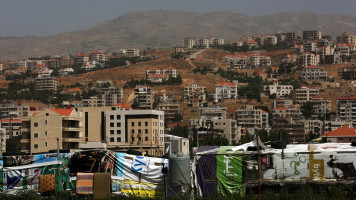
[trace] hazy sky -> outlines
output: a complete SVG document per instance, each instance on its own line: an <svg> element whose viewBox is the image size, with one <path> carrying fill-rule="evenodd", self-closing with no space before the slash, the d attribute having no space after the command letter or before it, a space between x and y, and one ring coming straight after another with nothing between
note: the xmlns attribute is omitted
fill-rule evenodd
<svg viewBox="0 0 356 200"><path fill-rule="evenodd" d="M202 12L202 13L219 11L223 10L255 16L285 12L303 12L305 11L320 14L341 14L356 15L356 0L0 0L0 36L26 36L30 35L39 36L53 35L58 33L85 29L89 28L102 21L116 18L128 12L158 10L172 10L196 12Z"/></svg>

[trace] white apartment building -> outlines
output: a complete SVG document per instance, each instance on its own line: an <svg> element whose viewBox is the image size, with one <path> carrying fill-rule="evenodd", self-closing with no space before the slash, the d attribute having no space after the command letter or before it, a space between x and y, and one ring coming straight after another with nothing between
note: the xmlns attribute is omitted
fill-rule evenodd
<svg viewBox="0 0 356 200"><path fill-rule="evenodd" d="M134 90L134 97L137 104L140 109L152 109L152 107L154 99L153 95L152 90L149 86L145 85L136 85L136 86Z"/></svg>
<svg viewBox="0 0 356 200"><path fill-rule="evenodd" d="M263 67L270 66L271 64L271 58L267 56L257 55L259 54L254 54L250 56L249 64L254 67Z"/></svg>
<svg viewBox="0 0 356 200"><path fill-rule="evenodd" d="M215 85L214 100L216 102L221 102L225 100L226 99L236 99L237 97L237 83L225 82L220 82Z"/></svg>
<svg viewBox="0 0 356 200"><path fill-rule="evenodd" d="M140 56L139 51L139 49L133 48L129 48L125 50L125 55L128 57L139 57Z"/></svg>
<svg viewBox="0 0 356 200"><path fill-rule="evenodd" d="M329 80L330 77L329 76L327 72L324 67L316 66L306 66L301 73L301 78L304 80L311 81L315 80L317 81L321 80L324 81Z"/></svg>
<svg viewBox="0 0 356 200"><path fill-rule="evenodd" d="M351 34L352 33L346 32L343 33L339 36L337 36L337 43L344 43L352 45L355 45L356 43L355 44L356 40L356 36Z"/></svg>
<svg viewBox="0 0 356 200"><path fill-rule="evenodd" d="M146 79L152 82L161 82L170 78L170 77L177 78L178 76L178 70L177 70L172 67L168 67L168 68L161 70L157 68L152 68L146 71Z"/></svg>
<svg viewBox="0 0 356 200"><path fill-rule="evenodd" d="M307 40L306 39L303 43L303 49L304 53L311 52L316 52L317 45L317 41Z"/></svg>
<svg viewBox="0 0 356 200"><path fill-rule="evenodd" d="M165 134L164 133L165 154L171 155L172 154L176 154L183 153L184 155L188 155L190 154L189 149L189 139L173 135Z"/></svg>
<svg viewBox="0 0 356 200"><path fill-rule="evenodd" d="M87 55L80 53L82 54L79 54L76 56L74 60L74 64L79 65L83 65L88 62L89 62L89 57Z"/></svg>
<svg viewBox="0 0 356 200"><path fill-rule="evenodd" d="M319 94L319 89L312 89L305 86L302 86L302 87L298 89L294 89L291 94L291 96L295 104L300 104L304 103L308 101L311 101L312 97Z"/></svg>
<svg viewBox="0 0 356 200"><path fill-rule="evenodd" d="M289 96L289 95L293 89L293 86L291 85L279 85L278 80L273 80L273 85L266 85L264 86L264 90L267 94L268 95L276 94L276 95L278 98L284 96Z"/></svg>
<svg viewBox="0 0 356 200"><path fill-rule="evenodd" d="M101 63L103 63L107 61L107 56L103 53L99 51L95 51L97 50L93 51L93 52L89 54L89 60L91 61L95 61Z"/></svg>
<svg viewBox="0 0 356 200"><path fill-rule="evenodd" d="M319 55L318 55L314 53L308 52L299 56L299 65L304 67L309 66L314 66L318 65L320 60Z"/></svg>
<svg viewBox="0 0 356 200"><path fill-rule="evenodd" d="M313 105L313 113L320 116L325 116L330 112L331 108L331 101L325 99L319 95L314 95L309 102L311 102Z"/></svg>
<svg viewBox="0 0 356 200"><path fill-rule="evenodd" d="M321 39L322 35L320 31L314 30L306 30L308 31L303 31L303 40L317 40Z"/></svg>
<svg viewBox="0 0 356 200"><path fill-rule="evenodd" d="M196 41L194 39L190 38L185 38L183 44L183 46L187 48L188 49L194 49L192 48L196 45Z"/></svg>
<svg viewBox="0 0 356 200"><path fill-rule="evenodd" d="M350 95L346 95L346 96L338 98L336 101L336 105L337 113L336 111L337 116L341 121L352 122L352 126L355 127L356 127L356 96Z"/></svg>
<svg viewBox="0 0 356 200"><path fill-rule="evenodd" d="M201 107L206 101L206 94L207 88L198 86L195 82L191 86L187 86L183 88L183 101L188 102L188 104L194 107Z"/></svg>
<svg viewBox="0 0 356 200"><path fill-rule="evenodd" d="M257 109L255 108L251 105L246 105L241 109L237 109L235 112L235 116L237 123L238 126L241 126L247 128L252 128L256 127L263 128L267 128L269 127L268 120L268 113L265 111L261 109Z"/></svg>

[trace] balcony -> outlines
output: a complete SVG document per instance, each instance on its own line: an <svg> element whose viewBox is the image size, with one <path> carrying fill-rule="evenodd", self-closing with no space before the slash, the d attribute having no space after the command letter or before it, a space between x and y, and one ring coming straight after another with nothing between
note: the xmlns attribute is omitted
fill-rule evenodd
<svg viewBox="0 0 356 200"><path fill-rule="evenodd" d="M70 131L81 132L83 129L84 128L80 126L78 127L63 127L63 129L61 130L66 131Z"/></svg>
<svg viewBox="0 0 356 200"><path fill-rule="evenodd" d="M20 143L30 143L31 139L20 139Z"/></svg>
<svg viewBox="0 0 356 200"><path fill-rule="evenodd" d="M30 132L30 128L24 128L22 127L20 131L22 132L20 133Z"/></svg>
<svg viewBox="0 0 356 200"><path fill-rule="evenodd" d="M73 138L75 137L71 138L63 138L63 142L73 142L78 143L79 142L83 142L83 138L81 137Z"/></svg>

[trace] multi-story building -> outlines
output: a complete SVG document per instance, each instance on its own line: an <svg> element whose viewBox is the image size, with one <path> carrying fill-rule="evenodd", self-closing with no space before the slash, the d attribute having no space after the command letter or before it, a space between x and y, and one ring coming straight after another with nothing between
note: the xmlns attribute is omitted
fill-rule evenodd
<svg viewBox="0 0 356 200"><path fill-rule="evenodd" d="M2 128L0 128L0 156L2 156L5 151L6 153L6 139L7 141L6 129Z"/></svg>
<svg viewBox="0 0 356 200"><path fill-rule="evenodd" d="M48 90L57 90L57 81L55 77L49 76L44 76L36 78L35 79L35 88L33 89L41 91Z"/></svg>
<svg viewBox="0 0 356 200"><path fill-rule="evenodd" d="M293 100L291 99L282 98L278 98L278 99L272 101L272 109L274 109L278 107L287 107L287 108L295 105L293 105Z"/></svg>
<svg viewBox="0 0 356 200"><path fill-rule="evenodd" d="M270 66L271 64L271 58L268 56L264 56L256 54L254 54L249 57L249 62L250 66L255 67L263 67Z"/></svg>
<svg viewBox="0 0 356 200"><path fill-rule="evenodd" d="M300 118L300 117L302 114L299 108L294 105L290 105L289 107L277 107L273 109L272 114L274 119L276 118L293 119Z"/></svg>
<svg viewBox="0 0 356 200"><path fill-rule="evenodd" d="M82 54L79 54L76 56L74 60L74 64L79 65L83 65L88 62L89 62L89 57L87 55L80 53Z"/></svg>
<svg viewBox="0 0 356 200"><path fill-rule="evenodd" d="M298 89L294 89L291 94L291 98L292 98L295 104L301 104L311 100L313 96L318 95L319 93L319 89L315 89L309 88L305 86L302 86L302 87Z"/></svg>
<svg viewBox="0 0 356 200"><path fill-rule="evenodd" d="M184 102L188 102L189 105L196 107L201 107L206 101L206 91L207 91L206 87L201 87L199 86L195 83L194 82L191 86L187 86L183 88L183 98L182 98Z"/></svg>
<svg viewBox="0 0 356 200"><path fill-rule="evenodd" d="M166 80L172 77L173 78L177 78L178 76L178 70L175 69L171 67L168 67L168 68L161 70L160 70L157 68L152 68L146 71L146 79L152 82L161 82L164 80Z"/></svg>
<svg viewBox="0 0 356 200"><path fill-rule="evenodd" d="M329 57L334 54L334 49L329 46L321 46L316 49L316 54L319 55L319 63L324 64L329 63L328 61L328 57Z"/></svg>
<svg viewBox="0 0 356 200"><path fill-rule="evenodd" d="M336 99L336 110L337 110L336 114L337 116L341 121L352 122L352 126L355 127L356 127L356 96L351 95L347 95Z"/></svg>
<svg viewBox="0 0 356 200"><path fill-rule="evenodd" d="M67 56L60 58L59 61L59 65L62 67L66 67L73 66L73 59L69 57L65 57Z"/></svg>
<svg viewBox="0 0 356 200"><path fill-rule="evenodd" d="M140 56L139 51L139 49L131 48L129 48L125 50L125 55L128 57L139 57Z"/></svg>
<svg viewBox="0 0 356 200"><path fill-rule="evenodd" d="M273 45L277 44L277 37L273 35L270 35L266 36L264 41L264 45Z"/></svg>
<svg viewBox="0 0 356 200"><path fill-rule="evenodd" d="M292 64L296 62L297 61L297 57L296 54L287 54L286 56L282 58L282 64L286 65L287 64Z"/></svg>
<svg viewBox="0 0 356 200"><path fill-rule="evenodd" d="M191 38L185 38L184 41L184 47L186 47L188 49L192 49L196 44L195 40Z"/></svg>
<svg viewBox="0 0 356 200"><path fill-rule="evenodd" d="M201 38L197 40L197 45L202 48L209 48L212 44L212 38L210 37L203 37L205 38Z"/></svg>
<svg viewBox="0 0 356 200"><path fill-rule="evenodd" d="M337 129L341 127L346 126L352 128L353 126L352 127L352 122L340 121L325 121L325 132L329 132Z"/></svg>
<svg viewBox="0 0 356 200"><path fill-rule="evenodd" d="M155 156L162 156L164 151L164 112L155 110L126 110L116 109L116 110L105 111L105 125L106 129L105 133L107 140L108 148L117 151L121 151L131 149L139 151L143 154L149 154Z"/></svg>
<svg viewBox="0 0 356 200"><path fill-rule="evenodd" d="M0 122L0 128L4 128L6 131L6 136L8 137L19 136L21 133L21 123L22 123L21 119L15 119L9 118L11 119L1 119Z"/></svg>
<svg viewBox="0 0 356 200"><path fill-rule="evenodd" d="M311 102L313 106L313 113L318 116L315 117L321 116L325 116L324 117L330 112L331 108L331 101L325 99L319 95L314 95L309 102Z"/></svg>
<svg viewBox="0 0 356 200"><path fill-rule="evenodd" d="M47 152L50 150L54 150L58 148L66 150L75 151L79 150L79 144L84 142L82 134L82 118L80 113L74 109L55 109L50 108L43 110L32 113L27 117L22 117L22 126L21 130L22 136L21 142L22 148L22 152L31 154L36 153L40 153Z"/></svg>
<svg viewBox="0 0 356 200"><path fill-rule="evenodd" d="M280 85L278 84L278 80L273 80L273 85L266 85L264 86L264 90L267 94L268 95L276 94L276 98L277 97L289 96L289 95L293 89L293 86L291 85Z"/></svg>
<svg viewBox="0 0 356 200"><path fill-rule="evenodd" d="M227 108L225 107L216 106L214 107L207 107L199 108L200 116L203 116L207 118L207 120L210 120L215 117L216 118L222 118L226 119L227 117Z"/></svg>
<svg viewBox="0 0 356 200"><path fill-rule="evenodd" d="M154 99L152 91L150 87L146 85L137 85L134 90L134 100L137 104L138 108L143 109L152 109L152 107Z"/></svg>
<svg viewBox="0 0 356 200"><path fill-rule="evenodd" d="M99 96L103 101L104 106L112 106L118 103L121 103L123 98L123 88L117 88L113 86L108 86L110 87L105 87L99 88Z"/></svg>
<svg viewBox="0 0 356 200"><path fill-rule="evenodd" d="M305 134L310 134L321 135L323 130L322 130L324 126L324 122L319 120L300 120L303 122L304 126L304 130Z"/></svg>
<svg viewBox="0 0 356 200"><path fill-rule="evenodd" d="M304 53L311 52L316 52L317 45L317 41L307 40L306 39L303 43L303 49Z"/></svg>
<svg viewBox="0 0 356 200"><path fill-rule="evenodd" d="M47 62L47 66L52 69L55 68L59 68L60 67L60 63L58 59L49 59Z"/></svg>
<svg viewBox="0 0 356 200"><path fill-rule="evenodd" d="M244 107L235 111L235 115L238 126L241 126L247 128L252 128L256 127L261 128L267 128L269 127L268 120L268 113L265 111L264 110L255 108L251 105L245 105Z"/></svg>
<svg viewBox="0 0 356 200"><path fill-rule="evenodd" d="M328 141L332 142L333 143L348 143L355 142L356 140L356 136L355 131L356 133L356 128L351 128L347 126L344 126L329 132L321 136L324 138Z"/></svg>
<svg viewBox="0 0 356 200"><path fill-rule="evenodd" d="M337 43L344 43L352 45L355 45L356 44L355 42L356 40L356 36L351 34L352 33L347 32L342 33L340 36L337 36Z"/></svg>
<svg viewBox="0 0 356 200"><path fill-rule="evenodd" d="M23 116L27 116L29 109L29 107L27 106L21 105L17 105L12 102L6 101L0 101L0 119L2 119L19 118Z"/></svg>
<svg viewBox="0 0 356 200"><path fill-rule="evenodd" d="M351 67L347 68L343 68L338 70L338 74L339 78L341 78L345 80L356 80L356 68L352 68Z"/></svg>
<svg viewBox="0 0 356 200"><path fill-rule="evenodd" d="M320 31L314 30L310 30L306 31L303 31L303 40L317 40L321 39L322 35Z"/></svg>
<svg viewBox="0 0 356 200"><path fill-rule="evenodd" d="M0 63L0 73L2 73L3 69L3 63Z"/></svg>
<svg viewBox="0 0 356 200"><path fill-rule="evenodd" d="M318 80L326 81L330 79L330 78L327 72L324 67L316 66L306 66L301 73L301 77L303 80L314 81L312 80L320 81Z"/></svg>
<svg viewBox="0 0 356 200"><path fill-rule="evenodd" d="M215 85L214 100L216 102L222 102L226 99L237 99L237 85L236 83L226 82L219 82Z"/></svg>
<svg viewBox="0 0 356 200"><path fill-rule="evenodd" d="M70 74L70 73L74 73L74 69L72 68L63 68L59 70L58 71L58 75L61 76L66 76Z"/></svg>
<svg viewBox="0 0 356 200"><path fill-rule="evenodd" d="M166 101L168 102L164 102L157 105L157 110L164 111L165 121L167 121L174 120L177 113L178 114L180 111L180 106L178 102L174 102Z"/></svg>
<svg viewBox="0 0 356 200"><path fill-rule="evenodd" d="M314 53L308 52L299 56L299 66L304 66L302 67L310 66L314 66L318 65L320 60L319 55Z"/></svg>
<svg viewBox="0 0 356 200"><path fill-rule="evenodd" d="M215 45L223 45L224 43L224 39L222 38L213 38L212 40L212 44Z"/></svg>
<svg viewBox="0 0 356 200"><path fill-rule="evenodd" d="M99 51L95 51L97 50L93 51L93 52L89 54L89 61L95 61L101 63L103 63L107 61L107 56L103 53Z"/></svg>

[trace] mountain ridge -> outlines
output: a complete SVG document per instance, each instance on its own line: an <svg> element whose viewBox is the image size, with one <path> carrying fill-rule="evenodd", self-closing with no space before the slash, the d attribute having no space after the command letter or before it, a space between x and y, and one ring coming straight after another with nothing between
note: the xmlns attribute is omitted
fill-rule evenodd
<svg viewBox="0 0 356 200"><path fill-rule="evenodd" d="M207 36L221 37L228 41L236 40L243 35L262 33L295 32L300 36L303 30L312 29L320 30L323 35L330 35L335 36L340 34L345 31L356 33L356 15L324 14L316 14L307 12L291 13L280 13L271 15L257 16L250 16L238 13L234 13L229 11L220 11L208 13L197 13L180 11L164 10L154 10L156 11L136 12L128 13L111 20L105 20L88 29L69 32L64 32L56 35L40 37L31 36L19 37L6 37L0 36L0 60L7 60L23 58L31 56L66 53L89 52L95 49L99 49L111 51L116 51L121 48L136 47L134 48L157 47L167 47L171 46L182 45L183 38L188 37L197 38Z"/></svg>

